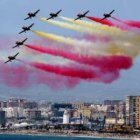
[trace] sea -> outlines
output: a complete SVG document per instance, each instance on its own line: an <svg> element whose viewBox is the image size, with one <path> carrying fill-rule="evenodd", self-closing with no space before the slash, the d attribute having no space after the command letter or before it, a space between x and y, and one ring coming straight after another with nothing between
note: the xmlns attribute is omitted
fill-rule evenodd
<svg viewBox="0 0 140 140"><path fill-rule="evenodd" d="M44 135L46 136L40 135L14 135L4 134L0 134L0 140L125 140L123 139L108 138L98 138L84 137L79 137L65 136L48 136Z"/></svg>

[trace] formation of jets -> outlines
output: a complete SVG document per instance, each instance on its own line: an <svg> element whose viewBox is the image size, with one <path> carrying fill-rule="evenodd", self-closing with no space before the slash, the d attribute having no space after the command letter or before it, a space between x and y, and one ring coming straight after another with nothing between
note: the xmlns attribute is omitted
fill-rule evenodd
<svg viewBox="0 0 140 140"><path fill-rule="evenodd" d="M38 11L32 12L30 12L26 15L29 16L24 19L24 20L31 19L35 17L37 17L35 16L39 13L40 9L36 10ZM32 24L28 26L24 26L22 27L22 31L18 33L20 34L25 32L26 34L26 32L31 30L32 26L34 26L34 23L32 23ZM86 17L86 16L89 12L89 10L83 13L77 14L77 18L74 19L74 21L81 19L85 17ZM60 10L55 13L50 13L50 17L45 20L48 20L53 19L57 17L58 17L58 16L62 10ZM11 48L15 48L18 47L22 45L24 45L24 44L27 40L27 38L26 38L22 41L18 41L14 44L17 44L13 47ZM13 56L9 56L7 61L4 63L12 62L12 60L16 60L17 55L18 57L19 52L17 53ZM106 13L102 15L105 16L100 20L104 20L111 17L113 12L116 10L112 10L110 13Z"/></svg>

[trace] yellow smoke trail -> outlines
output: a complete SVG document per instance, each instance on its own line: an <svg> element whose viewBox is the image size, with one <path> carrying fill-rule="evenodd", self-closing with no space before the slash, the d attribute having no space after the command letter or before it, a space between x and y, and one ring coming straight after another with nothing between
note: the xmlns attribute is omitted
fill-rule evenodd
<svg viewBox="0 0 140 140"><path fill-rule="evenodd" d="M89 46L94 46L94 43L93 43L89 41L84 40L80 40L68 37L60 36L52 34L39 31L33 30L31 31L37 35L41 36L42 37L48 38L48 39L56 41L62 43L75 46L84 46L86 43L87 48Z"/></svg>
<svg viewBox="0 0 140 140"><path fill-rule="evenodd" d="M57 26L64 28L66 28L80 32L83 32L94 35L100 34L98 35L108 35L112 36L112 34L114 38L115 34L117 37L120 37L121 32L116 31L118 30L114 30L112 29L117 29L116 27L112 27L111 26L112 30L110 30L110 33L107 26L104 27L104 25L102 25L95 23L95 24L85 21L79 21L81 20L74 21L74 19L66 18L67 17L63 17L61 18L71 23L73 24L65 23L67 22L58 21L50 20L46 20L46 18L38 18L41 20Z"/></svg>
<svg viewBox="0 0 140 140"><path fill-rule="evenodd" d="M47 38L51 40L52 40L69 45L71 45L75 46L74 50L80 53L89 53L89 55L98 54L96 55L101 54L107 55L114 54L121 54L131 56L132 58L136 57L139 54L140 50L140 46L139 48L140 43L139 38L132 38L130 41L122 43L121 40L119 43L119 41L107 43L93 43L85 40L81 40L65 37L52 34L48 33L46 33L38 31L31 31L34 33L39 36Z"/></svg>
<svg viewBox="0 0 140 140"><path fill-rule="evenodd" d="M131 36L129 37L130 33L129 31L122 30L116 27L112 27L105 25L101 25L103 24L92 22L94 23L92 23L85 21L80 20L74 21L74 19L65 17L59 17L62 19L71 23L72 23L88 28L93 32L91 33L102 35L108 35L112 36L112 38L116 37L120 39L121 37L121 40L128 39L128 36L130 39L131 37ZM130 34L134 35L133 33Z"/></svg>
<svg viewBox="0 0 140 140"><path fill-rule="evenodd" d="M35 30L31 30L33 33L39 36L50 39L51 40L66 44L66 45L70 45L75 46L74 50L80 53L82 52L83 53L87 53L87 48L93 48L92 54L96 54L96 55L100 54L104 54L104 52L99 51L101 52L97 51L101 49L98 48L98 45L92 42L84 40L80 40L68 37L60 36L52 34L39 31Z"/></svg>
<svg viewBox="0 0 140 140"><path fill-rule="evenodd" d="M83 26L90 28L90 27L93 28L93 26L97 24L96 22L92 22L79 20L74 21L74 19L61 16L60 17L60 18L68 22L72 23Z"/></svg>
<svg viewBox="0 0 140 140"><path fill-rule="evenodd" d="M50 23L48 24L52 24L59 27L70 29L75 31L82 32L90 34L93 34L93 31L89 28L82 27L82 26L69 23L60 21L52 20L46 20L46 18L38 18L41 20Z"/></svg>
<svg viewBox="0 0 140 140"><path fill-rule="evenodd" d="M60 18L64 19L65 19L65 20L70 22L70 23L66 23L66 22L50 20L46 20L46 18L38 18L41 20L60 27L70 29L75 31L87 33L93 35L94 35L107 36L105 35L112 37L110 38L117 40L115 39L122 40L124 43L124 41L128 41L130 39L134 36L137 36L133 33L131 33L127 31L124 31L120 29L115 27L111 27L104 25L96 23L94 24L91 23L86 21L79 21L81 20L74 21L74 19L63 17ZM71 22L73 24L70 24Z"/></svg>

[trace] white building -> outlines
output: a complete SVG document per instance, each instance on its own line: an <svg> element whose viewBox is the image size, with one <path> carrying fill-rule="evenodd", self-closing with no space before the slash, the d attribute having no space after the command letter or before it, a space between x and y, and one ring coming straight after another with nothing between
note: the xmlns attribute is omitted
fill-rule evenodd
<svg viewBox="0 0 140 140"><path fill-rule="evenodd" d="M6 117L9 118L16 117L14 118L24 117L24 109L20 107L9 107L7 108L3 108L3 109L6 113Z"/></svg>
<svg viewBox="0 0 140 140"><path fill-rule="evenodd" d="M68 110L65 110L63 116L63 124L69 124L70 118L70 114Z"/></svg>

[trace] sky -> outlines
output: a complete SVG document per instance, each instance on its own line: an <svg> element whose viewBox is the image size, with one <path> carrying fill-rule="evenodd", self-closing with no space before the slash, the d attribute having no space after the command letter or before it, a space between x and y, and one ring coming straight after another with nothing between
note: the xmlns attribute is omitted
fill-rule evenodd
<svg viewBox="0 0 140 140"><path fill-rule="evenodd" d="M114 16L123 19L136 20L140 21L140 8L139 10L140 1L138 0L89 0L68 0L70 1L62 0L26 0L22 1L16 0L0 0L0 33L0 38L6 37L10 37L16 40L27 37L32 40L32 38L36 38L36 36L30 32L30 33L18 36L18 33L23 25L28 25L35 22L35 26L33 28L45 31L51 33L59 34L64 35L77 35L78 33L64 29L53 26L42 22L37 19L26 21L22 20L26 17L26 14L30 11L34 11L40 8L39 16L48 17L50 12L54 12L59 10L59 8L63 10L61 14L63 16L74 18L77 13L86 11L90 9L90 15L94 16L101 17L104 12L109 12L115 8ZM131 95L140 95L140 85L139 87L140 79L139 75L140 63L140 59L138 56L134 62L133 67L129 70L121 72L121 77L117 80L109 84L86 82L84 81L75 87L71 89L66 89L66 88L59 90L53 90L46 85L34 85L29 88L19 89L7 86L0 82L0 100L6 99L5 100L11 97L25 98L33 100L44 100L56 102L59 101L67 102L72 101L84 101L97 102L102 101L105 99L125 99L126 96ZM11 53L13 53L11 49Z"/></svg>

